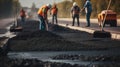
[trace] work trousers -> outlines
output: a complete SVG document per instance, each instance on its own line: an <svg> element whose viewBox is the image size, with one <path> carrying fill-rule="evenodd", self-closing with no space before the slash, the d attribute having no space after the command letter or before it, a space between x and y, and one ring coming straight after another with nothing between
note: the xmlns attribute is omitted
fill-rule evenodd
<svg viewBox="0 0 120 67"><path fill-rule="evenodd" d="M25 23L25 16L21 16L21 22L24 23Z"/></svg>
<svg viewBox="0 0 120 67"><path fill-rule="evenodd" d="M74 26L75 20L76 17L78 26L79 26L79 14L75 14L74 16L73 14L73 21L72 26Z"/></svg>
<svg viewBox="0 0 120 67"><path fill-rule="evenodd" d="M44 18L42 16L38 15L39 21L39 30L46 30L46 26Z"/></svg>
<svg viewBox="0 0 120 67"><path fill-rule="evenodd" d="M87 26L90 26L90 20L91 12L87 12L89 13L86 13L86 16Z"/></svg>
<svg viewBox="0 0 120 67"><path fill-rule="evenodd" d="M52 22L54 25L54 19L56 22L57 25L58 23L57 18L57 14L53 14L52 17Z"/></svg>

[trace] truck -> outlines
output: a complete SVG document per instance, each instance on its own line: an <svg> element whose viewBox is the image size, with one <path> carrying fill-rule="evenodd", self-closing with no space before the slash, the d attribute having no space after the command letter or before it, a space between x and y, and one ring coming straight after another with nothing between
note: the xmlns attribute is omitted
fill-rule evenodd
<svg viewBox="0 0 120 67"><path fill-rule="evenodd" d="M105 26L106 24L111 26L112 27L116 27L117 25L117 17L116 12L115 12L112 10L102 10L104 11L100 11L102 12L98 14L98 22L99 26L103 26L101 25ZM105 17L106 14L106 19ZM104 21L105 18L105 23Z"/></svg>

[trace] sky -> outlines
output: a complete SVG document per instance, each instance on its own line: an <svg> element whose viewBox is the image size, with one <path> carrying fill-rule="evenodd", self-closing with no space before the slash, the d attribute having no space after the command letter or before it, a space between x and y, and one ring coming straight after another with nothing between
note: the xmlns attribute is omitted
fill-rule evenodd
<svg viewBox="0 0 120 67"><path fill-rule="evenodd" d="M38 8L45 4L49 4L47 3L53 4L54 2L57 3L62 1L64 0L19 0L19 1L23 7L31 7L34 2L37 8L38 6Z"/></svg>

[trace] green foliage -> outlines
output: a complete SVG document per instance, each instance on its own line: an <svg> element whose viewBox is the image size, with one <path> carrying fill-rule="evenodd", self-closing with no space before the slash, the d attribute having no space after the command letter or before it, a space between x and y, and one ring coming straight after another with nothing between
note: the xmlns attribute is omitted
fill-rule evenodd
<svg viewBox="0 0 120 67"><path fill-rule="evenodd" d="M66 1L64 1L60 3L59 2L57 6L58 8L58 16L61 17L70 17L70 11L72 6L72 2L70 1L64 0Z"/></svg>
<svg viewBox="0 0 120 67"><path fill-rule="evenodd" d="M81 9L82 9L84 5L86 0L73 0L71 1L67 0L62 1L64 2L58 3L59 13L61 13L57 15L60 17L70 17L70 10L72 6L73 2L76 2ZM99 13L103 10L106 10L109 2L109 0L91 0L93 10L92 13L92 17L97 17L98 13ZM120 7L119 9L120 5L120 1L118 0L112 0L112 2L109 9L110 9L116 12L119 17L120 15ZM84 13L84 12L82 12L83 14L81 15L85 16Z"/></svg>
<svg viewBox="0 0 120 67"><path fill-rule="evenodd" d="M20 7L19 1L18 0L14 1L16 0L0 0L0 13L1 17L0 18L11 17L14 13L15 15L15 10L17 13L16 9L17 11ZM17 5L16 6L16 4L17 4Z"/></svg>
<svg viewBox="0 0 120 67"><path fill-rule="evenodd" d="M83 8L85 1L86 0L72 0L72 2L76 2L80 8Z"/></svg>

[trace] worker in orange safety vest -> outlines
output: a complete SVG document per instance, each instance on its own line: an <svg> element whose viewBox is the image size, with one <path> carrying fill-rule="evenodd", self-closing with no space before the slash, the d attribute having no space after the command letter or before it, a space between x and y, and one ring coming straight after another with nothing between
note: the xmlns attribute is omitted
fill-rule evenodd
<svg viewBox="0 0 120 67"><path fill-rule="evenodd" d="M26 14L23 8L20 10L20 12L21 22L24 23L25 21Z"/></svg>
<svg viewBox="0 0 120 67"><path fill-rule="evenodd" d="M56 4L55 3L51 9L52 18L52 22L54 25L54 19L56 22L57 25L58 23L57 17L58 9Z"/></svg>
<svg viewBox="0 0 120 67"><path fill-rule="evenodd" d="M42 6L38 11L38 17L40 21L39 30L48 30L48 22L47 13L50 8L51 8L51 4L49 4Z"/></svg>

